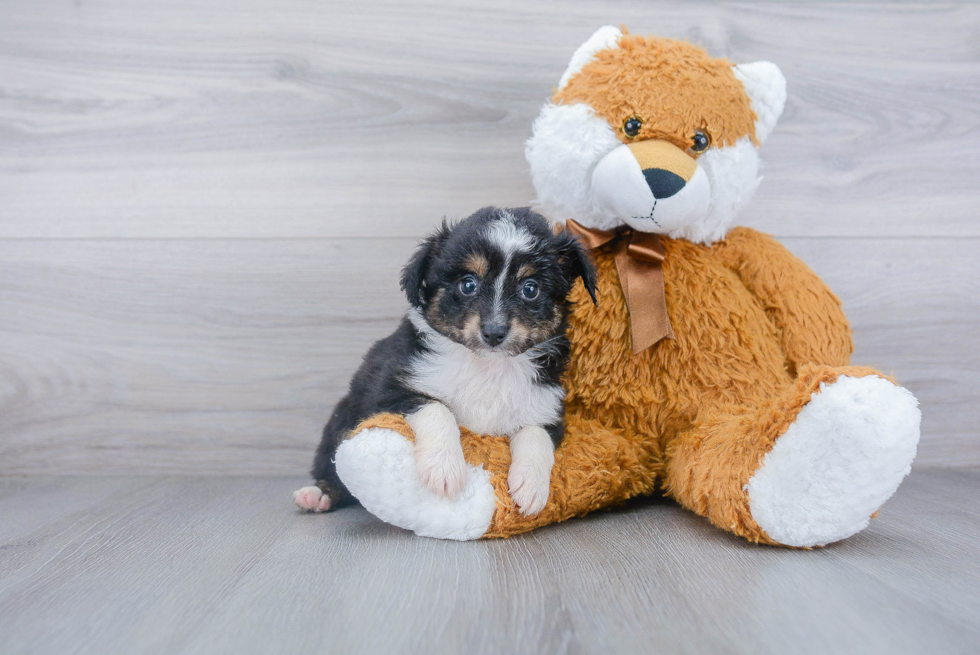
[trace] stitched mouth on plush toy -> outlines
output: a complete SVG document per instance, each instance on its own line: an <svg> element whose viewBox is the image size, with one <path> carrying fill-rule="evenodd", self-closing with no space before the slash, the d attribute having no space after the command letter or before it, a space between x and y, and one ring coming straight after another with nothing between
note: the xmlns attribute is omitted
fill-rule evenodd
<svg viewBox="0 0 980 655"><path fill-rule="evenodd" d="M654 198L654 202L649 214L644 216L632 216L633 219L640 220L650 220L659 227L662 227L654 216L655 211L658 199Z"/></svg>

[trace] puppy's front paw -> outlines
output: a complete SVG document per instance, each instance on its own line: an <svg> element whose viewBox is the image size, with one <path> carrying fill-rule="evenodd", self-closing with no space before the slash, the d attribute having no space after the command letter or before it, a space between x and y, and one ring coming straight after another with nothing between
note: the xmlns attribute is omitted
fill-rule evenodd
<svg viewBox="0 0 980 655"><path fill-rule="evenodd" d="M524 516L532 516L538 514L548 503L551 473L555 462L553 441L545 429L539 426L526 426L513 435L510 440L512 459L508 477L509 494Z"/></svg>
<svg viewBox="0 0 980 655"><path fill-rule="evenodd" d="M422 485L440 497L454 498L463 488L465 484L467 468L461 449L457 441L455 449L447 444L416 442L415 456L416 466Z"/></svg>
<svg viewBox="0 0 980 655"><path fill-rule="evenodd" d="M305 511L318 513L329 511L331 503L330 498L322 492L320 488L316 486L307 486L293 492L293 496L294 502L298 508Z"/></svg>
<svg viewBox="0 0 980 655"><path fill-rule="evenodd" d="M440 497L453 498L464 488L467 470L460 441L460 432L456 420L447 407L437 402L431 402L405 418L415 433L415 458L416 466L422 485Z"/></svg>
<svg viewBox="0 0 980 655"><path fill-rule="evenodd" d="M513 464L509 470L508 481L510 496L525 516L532 516L537 514L546 506L549 496L551 467L536 466L532 464Z"/></svg>

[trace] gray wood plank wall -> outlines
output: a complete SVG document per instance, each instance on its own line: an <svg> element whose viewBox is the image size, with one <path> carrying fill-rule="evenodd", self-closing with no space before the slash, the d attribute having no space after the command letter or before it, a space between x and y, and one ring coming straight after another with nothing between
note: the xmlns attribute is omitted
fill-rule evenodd
<svg viewBox="0 0 980 655"><path fill-rule="evenodd" d="M201 0L153 5L115 0L90 2L0 1L0 474L142 472L169 473L296 474L306 470L322 424L366 348L391 329L406 306L397 289L397 271L417 240L443 215L460 217L485 204L523 205L534 198L522 150L533 119L577 45L601 24L623 22L634 31L691 39L735 61L772 60L781 66L790 84L787 111L764 150L766 180L741 222L774 234L822 275L843 299L855 330L856 361L890 371L920 397L924 416L919 465L980 465L980 255L980 7L973 5L661 4L638 0L568 5L560 2L340 2Z"/></svg>

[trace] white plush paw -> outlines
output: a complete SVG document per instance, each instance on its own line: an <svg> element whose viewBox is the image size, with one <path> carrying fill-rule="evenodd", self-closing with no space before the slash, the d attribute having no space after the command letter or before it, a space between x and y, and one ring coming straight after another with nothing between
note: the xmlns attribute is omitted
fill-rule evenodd
<svg viewBox="0 0 980 655"><path fill-rule="evenodd" d="M746 486L753 518L774 541L791 546L806 547L824 545L851 536L868 526L870 518L896 490L908 472L916 453L921 415L915 397L908 391L876 376L860 377L840 376L834 383L822 385L787 430L777 441Z"/></svg>
<svg viewBox="0 0 980 655"><path fill-rule="evenodd" d="M329 497L323 493L319 487L315 486L307 486L293 492L293 499L297 507L305 511L316 512L327 512L330 508L331 502Z"/></svg>
<svg viewBox="0 0 980 655"><path fill-rule="evenodd" d="M464 464L464 483L453 499L439 496L423 486L417 469L413 444L396 431L382 428L368 428L340 444L335 457L337 473L348 490L371 513L383 521L414 532L421 536L459 540L472 540L483 536L489 528L496 506L496 499L489 472L480 467Z"/></svg>
<svg viewBox="0 0 980 655"><path fill-rule="evenodd" d="M453 499L462 489L466 482L467 466L460 447L458 441L451 447L445 447L441 444L435 443L416 443L415 454L416 466L421 483L427 489L438 496Z"/></svg>
<svg viewBox="0 0 980 655"><path fill-rule="evenodd" d="M527 516L537 515L546 506L549 496L551 467L544 469L530 465L517 465L510 468L508 477L509 493L512 499L519 508L521 513Z"/></svg>

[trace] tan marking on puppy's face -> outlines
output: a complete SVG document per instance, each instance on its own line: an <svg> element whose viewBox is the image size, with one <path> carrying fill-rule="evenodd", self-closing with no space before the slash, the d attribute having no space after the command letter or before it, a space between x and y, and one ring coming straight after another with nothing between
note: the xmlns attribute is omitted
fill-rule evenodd
<svg viewBox="0 0 980 655"><path fill-rule="evenodd" d="M598 52L593 60L584 66L553 99L556 104L585 103L610 124L622 142L627 143L649 139L665 139L683 150L690 150L695 132L701 129L709 134L714 145L731 146L741 137L748 136L757 144L754 122L756 118L744 87L734 74L731 61L710 57L704 50L686 42L625 34L619 41L619 47ZM623 124L631 117L639 117L643 125L634 137L627 136Z"/></svg>
<svg viewBox="0 0 980 655"><path fill-rule="evenodd" d="M567 309L557 305L553 308L551 320L537 325L530 331L530 338L536 343L544 341L553 336L558 332L567 314Z"/></svg>
<svg viewBox="0 0 980 655"><path fill-rule="evenodd" d="M523 279L531 276L535 273L535 269L529 264L522 264L517 273L517 279Z"/></svg>
<svg viewBox="0 0 980 655"><path fill-rule="evenodd" d="M429 307L427 313L430 319L435 316L435 311L437 307L441 301L445 293L445 288L440 288L435 291L432 299L429 304Z"/></svg>
<svg viewBox="0 0 980 655"><path fill-rule="evenodd" d="M481 255L477 254L470 254L464 262L464 267L471 272L481 278L485 277L489 269L489 261Z"/></svg>
<svg viewBox="0 0 980 655"><path fill-rule="evenodd" d="M434 294L433 297L425 311L426 318L431 325L444 334L449 334L454 331L454 327L445 319L439 311L440 303L445 293L445 289L439 287Z"/></svg>
<svg viewBox="0 0 980 655"><path fill-rule="evenodd" d="M441 313L439 301L444 293L445 289L439 289L433 297L433 301L425 312L426 318L430 325L439 332L453 340L470 348L480 347L482 343L480 317L477 312L467 313L461 323L454 323L451 318Z"/></svg>
<svg viewBox="0 0 980 655"><path fill-rule="evenodd" d="M557 334L568 311L563 306L555 305L552 309L552 315L550 319L534 323L527 323L516 317L512 318L510 325L510 332L506 344L516 355L537 344L544 342Z"/></svg>
<svg viewBox="0 0 980 655"><path fill-rule="evenodd" d="M468 345L472 348L482 344L481 329L481 323L479 313L473 313L466 318L461 334L464 340L464 343Z"/></svg>
<svg viewBox="0 0 980 655"><path fill-rule="evenodd" d="M528 343L531 331L528 326L523 323L519 318L515 317L510 320L510 330L508 340L511 344L516 344L521 347L526 347L524 344Z"/></svg>

